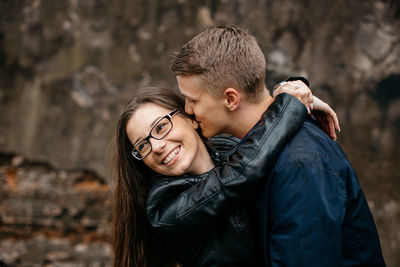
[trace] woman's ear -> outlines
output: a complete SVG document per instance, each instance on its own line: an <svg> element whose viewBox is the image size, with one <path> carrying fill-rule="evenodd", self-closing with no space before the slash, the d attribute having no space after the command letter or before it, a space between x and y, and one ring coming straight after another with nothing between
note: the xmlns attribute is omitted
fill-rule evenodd
<svg viewBox="0 0 400 267"><path fill-rule="evenodd" d="M194 129L198 129L199 125L197 121L196 120L192 120L192 125Z"/></svg>
<svg viewBox="0 0 400 267"><path fill-rule="evenodd" d="M240 94L236 89L232 88L228 88L224 91L223 95L225 103L226 108L230 111L232 111L236 110L240 102Z"/></svg>

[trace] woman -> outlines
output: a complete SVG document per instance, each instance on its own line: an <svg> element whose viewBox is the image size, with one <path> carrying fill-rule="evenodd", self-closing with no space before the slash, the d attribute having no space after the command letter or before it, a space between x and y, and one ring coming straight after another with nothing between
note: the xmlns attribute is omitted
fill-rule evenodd
<svg viewBox="0 0 400 267"><path fill-rule="evenodd" d="M144 91L130 102L119 120L116 137L118 177L116 188L115 229L115 266L177 266L177 260L185 266L210 266L216 262L227 265L255 266L253 239L245 203L260 183L261 179L249 181L238 179L233 183L226 183L222 179L217 179L215 164L220 165L229 153L228 149L236 144L227 138L220 137L216 143L222 145L212 148L205 143L197 132L198 125L184 111L184 100L171 91L154 88ZM265 142L266 148L260 158L272 161L284 144L284 140L294 134L302 123L306 114L304 108L297 100L290 103L291 97L286 95L275 101L263 116L264 124L255 128L244 143L240 145L240 149L252 149L260 146L258 138L252 138L251 134L257 135L258 128L278 125L276 129L283 133ZM224 200L217 199L208 204L210 193L207 188L222 188L227 195ZM243 160L240 155L232 158L230 164ZM173 217L170 222L171 212L183 216ZM159 174L170 177L164 179ZM202 202L201 208L196 204ZM167 155L160 151L168 151ZM175 259L170 256L175 253Z"/></svg>

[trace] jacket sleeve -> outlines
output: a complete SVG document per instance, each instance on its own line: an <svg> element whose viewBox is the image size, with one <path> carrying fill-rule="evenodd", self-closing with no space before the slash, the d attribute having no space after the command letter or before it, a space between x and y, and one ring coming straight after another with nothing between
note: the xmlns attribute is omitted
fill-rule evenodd
<svg viewBox="0 0 400 267"><path fill-rule="evenodd" d="M175 234L177 229L183 233L195 228L196 230L205 229L213 223L217 223L218 219L224 218L224 214L228 214L239 205L240 201L253 196L272 167L275 159L285 144L298 130L307 116L305 106L295 98L286 94L280 94L269 107L255 127L249 132L238 147L236 151L225 164L210 171L207 177L199 181L195 179L180 179L172 181L160 180L154 184L149 194L147 204L147 216L152 226L165 233Z"/></svg>

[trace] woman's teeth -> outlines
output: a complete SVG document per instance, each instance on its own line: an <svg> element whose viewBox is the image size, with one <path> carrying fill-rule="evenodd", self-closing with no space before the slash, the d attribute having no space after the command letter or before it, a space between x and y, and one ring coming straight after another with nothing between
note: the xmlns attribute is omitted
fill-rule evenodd
<svg viewBox="0 0 400 267"><path fill-rule="evenodd" d="M178 152L179 152L180 148L179 147L175 149L174 149L163 162L163 164L167 164L173 159L174 159Z"/></svg>

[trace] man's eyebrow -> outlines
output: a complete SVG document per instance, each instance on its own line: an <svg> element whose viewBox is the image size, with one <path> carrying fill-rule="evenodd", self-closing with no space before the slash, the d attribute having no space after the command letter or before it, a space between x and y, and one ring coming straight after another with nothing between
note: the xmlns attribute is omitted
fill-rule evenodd
<svg viewBox="0 0 400 267"><path fill-rule="evenodd" d="M163 117L159 117L155 118L155 120L150 124L150 128L152 128L154 124L158 122L158 120L159 120ZM143 138L139 137L138 137L133 144L134 147L138 142L139 140L143 140Z"/></svg>

